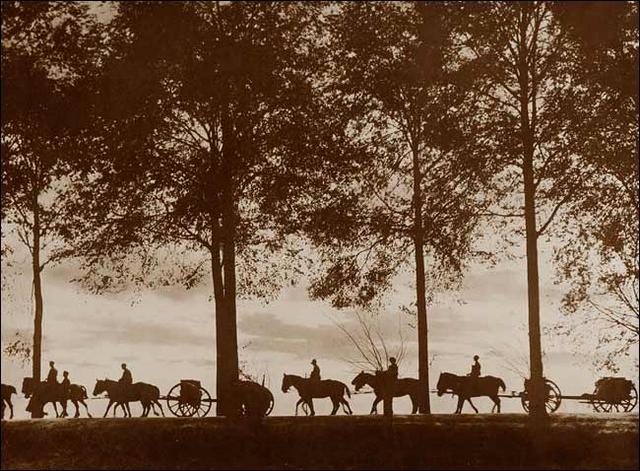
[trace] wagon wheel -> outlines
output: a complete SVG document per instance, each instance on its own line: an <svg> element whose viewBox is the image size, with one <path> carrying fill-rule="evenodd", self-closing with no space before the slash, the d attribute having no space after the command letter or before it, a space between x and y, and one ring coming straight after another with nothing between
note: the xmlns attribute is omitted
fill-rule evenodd
<svg viewBox="0 0 640 471"><path fill-rule="evenodd" d="M545 383L548 388L548 394L545 400L545 406L547 413L552 413L556 411L560 406L561 402L561 392L558 386L554 382L550 380L545 378ZM523 409L527 412L529 412L529 406L530 402L527 391L525 391L520 394L521 398L521 402Z"/></svg>
<svg viewBox="0 0 640 471"><path fill-rule="evenodd" d="M632 385L629 396L619 402L606 402L601 400L593 399L591 400L591 404L596 412L603 412L607 413L612 412L629 412L633 410L637 404L638 398L638 394L636 388Z"/></svg>
<svg viewBox="0 0 640 471"><path fill-rule="evenodd" d="M620 403L624 412L629 412L633 410L637 404L638 400L638 393L634 385L632 385L628 398L625 399Z"/></svg>
<svg viewBox="0 0 640 471"><path fill-rule="evenodd" d="M195 408L196 404L188 404L194 410L192 414L198 417L203 417L207 415L211 408L212 402L211 397L207 390L200 386L201 395L200 400Z"/></svg>
<svg viewBox="0 0 640 471"><path fill-rule="evenodd" d="M267 416L272 412L274 405L274 399L272 395L271 394L270 402L269 406L266 412L265 411L265 416Z"/></svg>
<svg viewBox="0 0 640 471"><path fill-rule="evenodd" d="M169 394L167 394L167 406L173 415L177 417L190 417L189 413L184 408L184 403L180 401L180 386L181 385L177 384L169 390Z"/></svg>

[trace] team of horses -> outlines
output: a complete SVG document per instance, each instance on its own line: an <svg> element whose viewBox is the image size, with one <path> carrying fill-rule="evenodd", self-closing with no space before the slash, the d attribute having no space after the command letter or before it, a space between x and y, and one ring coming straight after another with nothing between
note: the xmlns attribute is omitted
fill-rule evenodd
<svg viewBox="0 0 640 471"><path fill-rule="evenodd" d="M48 403L52 403L57 417L67 417L67 402L72 402L76 409L74 417L80 417L79 403L85 407L87 415L91 417L85 400L88 396L86 387L72 383L68 389L61 385L43 382L37 383L31 378L24 378L21 392L30 399L27 409L36 417L44 417L44 406ZM347 415L354 414L348 401L351 396L349 388L345 383L335 380L317 380L284 373L281 388L282 392L287 393L292 387L298 392L299 398L296 404L295 415L298 415L299 406L315 415L313 399L329 398L332 403L331 415L336 415L341 405ZM106 393L109 402L103 417L106 417L112 405L114 417L119 406L127 417L132 417L129 402L140 402L143 409L142 416L146 418L151 410L157 416L156 405L164 417L164 411L159 401L161 393L156 386L146 383L123 384L109 379L97 379L93 392L94 397ZM504 382L501 378L491 376L481 377L460 376L445 372L440 375L436 388L438 396L448 393L459 396L455 414L461 414L464 402L468 402L477 414L479 412L470 399L487 395L494 403L492 411L500 412L500 404L499 391L507 389ZM429 393L416 378L398 378L393 384L393 397L409 396L412 404L412 414L416 414ZM378 405L383 399L382 376L362 371L350 382L358 392L365 386L371 387L375 395L370 412L376 414ZM9 406L11 419L13 414L12 394L17 394L15 387L2 383L2 418L4 419L5 408ZM259 397L255 405L255 411L263 411L265 404L273 403L273 396ZM58 413L57 404L61 404L62 412Z"/></svg>

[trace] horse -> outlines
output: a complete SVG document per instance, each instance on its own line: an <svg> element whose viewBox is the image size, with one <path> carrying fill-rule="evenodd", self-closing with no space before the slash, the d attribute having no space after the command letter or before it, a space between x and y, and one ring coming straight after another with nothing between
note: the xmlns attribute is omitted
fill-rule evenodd
<svg viewBox="0 0 640 471"><path fill-rule="evenodd" d="M160 394L159 389L155 386L150 384L139 382L126 386L116 381L108 379L101 380L97 378L93 393L94 397L106 392L109 398L109 403L103 417L107 416L109 410L113 404L120 405L124 412L126 417L132 416L129 406L129 402L133 402L140 401L143 407L142 417L146 417L153 406L154 415L158 415L155 409L154 404L158 406L163 416L165 415L162 407L158 401Z"/></svg>
<svg viewBox="0 0 640 471"><path fill-rule="evenodd" d="M73 418L79 418L80 416L78 403L81 403L85 408L88 417L92 418L87 405L84 400L88 398L88 394L86 388L82 385L75 384L71 384L69 388L68 395L68 399L74 404L76 411Z"/></svg>
<svg viewBox="0 0 640 471"><path fill-rule="evenodd" d="M78 402L85 407L88 417L92 417L88 409L88 405L83 401L88 398L87 389L82 385L71 383L67 391L61 384L52 384L45 382L41 382L39 386L36 385L32 378L24 378L23 383L22 391L27 398L31 397L27 410L33 412L36 402L43 406L48 402L52 402L57 417L67 417L67 401L71 401L74 405L76 410L74 418L80 417ZM62 405L63 411L61 415L58 414L56 403L58 402Z"/></svg>
<svg viewBox="0 0 640 471"><path fill-rule="evenodd" d="M417 414L419 405L424 401L426 393L422 383L418 380L413 378L400 378L395 381L393 397L400 397L409 395L412 403L412 414ZM354 378L351 384L355 386L355 390L359 391L364 385L368 385L372 387L376 396L371 408L370 414L377 414L377 405L383 400L382 383L382 377L362 371Z"/></svg>
<svg viewBox="0 0 640 471"><path fill-rule="evenodd" d="M446 391L458 395L458 401L455 413L460 415L465 399L478 414L478 411L471 401L471 397L489 396L494 403L492 413L497 406L497 412L500 413L500 399L498 394L499 387L504 391L506 388L504 381L500 378L489 376L481 377L459 376L445 372L440 375L437 385L437 395L442 396Z"/></svg>
<svg viewBox="0 0 640 471"><path fill-rule="evenodd" d="M334 405L331 414L335 416L341 403L344 410L349 416L353 413L348 402L343 398L345 393L350 399L351 395L347 385L339 381L333 380L323 380L317 381L295 375L283 374L282 389L284 394L293 386L298 392L300 399L296 405L296 414L298 406L302 403L309 404L311 416L315 415L312 398L324 398L329 397Z"/></svg>
<svg viewBox="0 0 640 471"><path fill-rule="evenodd" d="M68 415L66 410L67 398L67 394L59 383L53 384L45 382L37 382L31 377L24 377L21 391L26 398L30 398L26 410L32 413L34 417L42 417L47 414L44 411L44 406L49 402L53 404L56 416L64 418ZM62 407L62 414L59 414L56 403L60 403ZM40 410L33 410L39 405Z"/></svg>
<svg viewBox="0 0 640 471"><path fill-rule="evenodd" d="M2 419L4 419L4 413L7 404L10 410L10 419L13 419L14 415L13 406L11 399L11 394L17 394L16 388L14 386L5 384L1 384L2 410Z"/></svg>
<svg viewBox="0 0 640 471"><path fill-rule="evenodd" d="M238 381L235 387L235 394L241 406L242 415L253 417L262 417L268 415L272 411L274 400L272 393L269 389L258 383L251 381Z"/></svg>

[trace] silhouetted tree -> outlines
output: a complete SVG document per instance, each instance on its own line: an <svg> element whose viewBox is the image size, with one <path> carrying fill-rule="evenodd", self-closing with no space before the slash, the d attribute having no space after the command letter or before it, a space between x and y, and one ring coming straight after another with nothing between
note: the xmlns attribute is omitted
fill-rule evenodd
<svg viewBox="0 0 640 471"><path fill-rule="evenodd" d="M481 124L481 117L473 113L476 103L468 93L468 77L454 54L448 5L440 2L420 3L354 3L339 4L331 15L327 57L331 67L326 89L336 117L342 121L348 144L335 151L334 159L340 159L349 169L332 176L325 197L316 203L309 227L312 239L322 252L325 270L315 278L311 291L315 298L329 298L336 307L368 306L388 290L395 275L404 267L415 266L419 380L429 389L428 356L427 289L432 292L457 280L474 254L475 227L482 209L487 203L485 196L479 189L490 174L488 154L481 152L482 142L470 145L475 128ZM431 412L428 399L421 407L421 412Z"/></svg>
<svg viewBox="0 0 640 471"><path fill-rule="evenodd" d="M566 211L571 201L581 198L587 181L596 173L570 145L567 136L573 125L571 116L573 99L573 65L566 32L559 24L548 2L481 2L461 5L463 22L459 22L461 53L470 59L469 68L478 81L478 91L491 100L491 106L483 111L488 120L484 137L495 146L493 155L504 166L495 181L495 194L503 196L501 210L492 209L494 214L511 218L524 218L524 235L526 246L528 293L530 367L532 393L530 410L532 415L545 415L542 355L540 335L540 304L538 258L538 241L542 235L548 236L554 225Z"/></svg>
<svg viewBox="0 0 640 471"><path fill-rule="evenodd" d="M639 164L638 150L638 4L631 2L589 2L570 3L556 2L552 7L568 37L571 51L573 89L570 104L572 125L567 134L570 145L595 172L582 197L571 202L570 217L564 218L558 230L571 235L571 239L557 249L555 255L559 279L570 282L571 288L563 299L563 311L568 314L580 314L563 320L560 331L575 336L575 321L586 324L592 333L594 324L600 326L597 346L604 353L595 363L616 371L621 357L638 344L639 328L638 207Z"/></svg>
<svg viewBox="0 0 640 471"><path fill-rule="evenodd" d="M95 18L88 14L88 6L77 3L43 2L2 2L2 186L3 260L7 253L7 247L14 242L22 243L29 251L33 281L34 315L34 327L32 351L32 375L37 382L41 377L42 323L44 307L41 273L48 264L54 263L65 255L56 244L66 225L66 215L63 208L66 189L64 181L74 170L68 144L80 127L84 99L79 86L93 61L95 48L99 39ZM16 353L23 348L17 341L6 351Z"/></svg>
<svg viewBox="0 0 640 471"><path fill-rule="evenodd" d="M316 169L318 148L306 136L313 136L315 109L313 78L315 55L312 42L317 6L275 2L250 3L174 2L121 2L110 28L112 53L102 68L102 80L96 84L100 145L92 144L97 165L86 175L95 201L80 208L76 235L88 231L76 241L77 250L85 256L89 279L108 285L123 277L150 284L154 274L165 275L154 259L157 254L168 251L185 259L179 268L179 278L188 288L197 284L205 273L211 274L215 307L218 414L233 415L240 411L230 388L238 378L238 351L236 325L236 300L239 295L268 295L286 279L285 257L298 254L286 236L295 231L297 214L290 210L301 186L312 188L323 176ZM141 270L134 273L130 269L132 259ZM259 270L263 261L267 262L262 278ZM283 260L268 257L277 252Z"/></svg>

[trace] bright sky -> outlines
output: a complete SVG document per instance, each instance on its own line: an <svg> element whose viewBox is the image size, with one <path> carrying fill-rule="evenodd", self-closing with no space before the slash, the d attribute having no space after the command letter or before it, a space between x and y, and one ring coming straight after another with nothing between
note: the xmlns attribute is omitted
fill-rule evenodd
<svg viewBox="0 0 640 471"><path fill-rule="evenodd" d="M69 281L76 273L70 265L61 265L44 271L44 316L43 375L46 375L48 360L55 360L60 376L63 370L70 371L72 382L84 384L91 393L97 377L119 378L121 362L128 363L135 380L156 384L164 394L182 378L197 378L215 397L215 342L213 304L208 301L210 286L204 285L188 291L178 288L147 292L133 305L131 293L105 296L87 295ZM431 367L430 381L433 389L441 371L464 374L469 371L474 353L479 355L483 374L503 377L509 391L522 391L522 379L509 364L526 371L528 357L525 260L502 262L494 267L474 266L467 275L461 292L442 295L428 308ZM334 378L349 384L358 370L344 359L356 357L354 349L332 319L355 329L355 315L347 311L336 311L326 303L309 301L304 287L290 287L282 292L277 300L267 305L254 301L240 301L238 309L240 356L247 372L261 379L263 375L275 398L274 415L292 415L297 395L292 391L285 395L280 389L282 373L307 374L311 371L310 359L317 358L324 378ZM545 334L543 338L545 374L556 382L565 395L592 392L595 380L606 375L595 372L591 364L593 349L587 344L576 354L575 339ZM5 274L10 278L2 293L2 347L18 332L29 340L32 334L31 282L25 253ZM406 273L406 283L399 283L390 298L388 309L380 315L380 327L391 343L398 340L398 325L402 324L408 354L400 367L400 376L417 377L415 330L407 325L412 319L397 308L413 301L411 273ZM552 270L543 249L541 270L542 320L544 327L559 322L558 303L563 291L551 282ZM2 382L15 385L19 391L23 376L30 376L30 364L23 364L2 354ZM433 412L452 413L456 402L451 396L432 396ZM357 414L367 414L373 397L369 393L352 398L352 406ZM624 359L619 375L635 379L637 385L637 357ZM588 412L587 406L567 400L560 408L566 412ZM522 412L518 399L504 399L503 411ZM26 418L26 400L21 396L15 399L17 417ZM395 412L410 413L409 398L395 400ZM330 412L330 400L315 400L316 408L320 414ZM89 406L94 413L101 414L106 406L105 401L92 400ZM481 411L490 412L490 400L481 398L474 401Z"/></svg>

